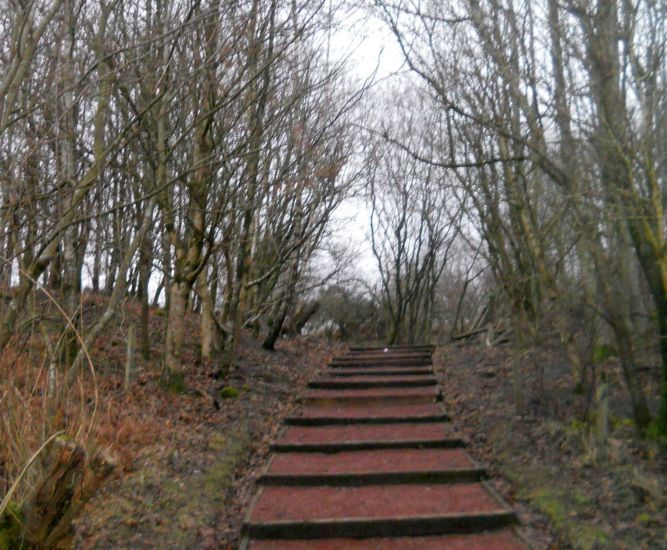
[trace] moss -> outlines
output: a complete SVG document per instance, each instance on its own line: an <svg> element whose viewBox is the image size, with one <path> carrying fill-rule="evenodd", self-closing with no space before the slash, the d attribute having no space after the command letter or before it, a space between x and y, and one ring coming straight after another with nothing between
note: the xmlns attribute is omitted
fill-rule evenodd
<svg viewBox="0 0 667 550"><path fill-rule="evenodd" d="M136 535L137 529L141 522L134 519L138 517L136 513L136 503L130 499L122 496L115 495L105 499L104 506L95 509L95 525L100 526L113 525L113 534L116 540L127 540ZM146 506L146 500L142 498L141 506ZM141 493L140 488L137 488L136 493ZM143 481L138 480L140 484ZM95 545L96 548L100 547Z"/></svg>
<svg viewBox="0 0 667 550"><path fill-rule="evenodd" d="M587 550L603 546L609 541L608 536L603 529L577 516L583 513L587 513L594 505L592 499L583 493L579 492L570 493L559 488L549 480L543 480L543 484L536 489L522 491L520 496L528 501L548 517L558 531L564 533L574 548ZM530 475L522 479L524 484L535 484L536 479Z"/></svg>
<svg viewBox="0 0 667 550"><path fill-rule="evenodd" d="M570 431L577 432L583 432L587 431L589 427L587 423L581 420L577 419L573 419L570 424L569 427Z"/></svg>
<svg viewBox="0 0 667 550"><path fill-rule="evenodd" d="M635 422L630 418L615 415L611 414L609 418L610 426L611 424L612 429L623 429L625 428L634 429L636 426Z"/></svg>
<svg viewBox="0 0 667 550"><path fill-rule="evenodd" d="M616 357L618 355L616 351L610 346L605 344L601 344L594 347L592 355L592 359L594 364L598 364L612 357Z"/></svg>
<svg viewBox="0 0 667 550"><path fill-rule="evenodd" d="M172 517L178 528L172 531L172 547L185 548L196 547L198 533L212 522L211 514L223 507L237 468L250 452L250 437L246 427L242 426L225 436L220 433L211 438L207 447L214 452L217 459L204 471L184 478L168 479L161 482L159 499L155 504L154 513Z"/></svg>
<svg viewBox="0 0 667 550"><path fill-rule="evenodd" d="M23 534L20 523L21 514L20 508L11 502L0 519L0 550L16 550L24 547Z"/></svg>
<svg viewBox="0 0 667 550"><path fill-rule="evenodd" d="M588 524L581 524L573 527L569 532L570 540L575 548L580 548L583 550L606 547L609 541L608 535L598 527Z"/></svg>
<svg viewBox="0 0 667 550"><path fill-rule="evenodd" d="M658 419L654 419L647 427L644 433L645 438L649 441L657 443L663 448L667 448L667 434L663 433L663 430Z"/></svg>
<svg viewBox="0 0 667 550"><path fill-rule="evenodd" d="M165 388L169 391L173 393L180 394L184 393L187 389L187 387L183 373L177 372L171 373L165 373L162 378L162 383Z"/></svg>
<svg viewBox="0 0 667 550"><path fill-rule="evenodd" d="M203 484L207 491L225 491L230 487L233 479L233 474L237 466L249 452L249 443L250 439L246 428L240 428L230 434L226 437L221 434L214 436L209 443L209 447L218 453L218 458L203 475Z"/></svg>
<svg viewBox="0 0 667 550"><path fill-rule="evenodd" d="M532 492L527 495L528 500L549 517L557 529L562 530L568 518L568 514L563 502L552 491L547 488L541 488Z"/></svg>
<svg viewBox="0 0 667 550"><path fill-rule="evenodd" d="M224 451L227 445L227 438L220 434L215 434L210 438L208 442L208 446L211 450L219 453Z"/></svg>
<svg viewBox="0 0 667 550"><path fill-rule="evenodd" d="M636 516L635 521L640 524L647 524L651 522L652 520L651 515L647 513L643 512L644 513L640 513Z"/></svg>
<svg viewBox="0 0 667 550"><path fill-rule="evenodd" d="M232 386L225 386L220 392L220 394L223 399L234 398L238 397L240 394L239 390L235 388Z"/></svg>

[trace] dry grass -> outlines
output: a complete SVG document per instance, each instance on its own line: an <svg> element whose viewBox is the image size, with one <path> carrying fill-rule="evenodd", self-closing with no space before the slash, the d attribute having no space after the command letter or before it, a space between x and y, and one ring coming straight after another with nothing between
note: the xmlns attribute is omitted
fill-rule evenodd
<svg viewBox="0 0 667 550"><path fill-rule="evenodd" d="M64 432L86 449L95 443L93 435L96 421L97 391L94 381L82 375L70 388L66 388L63 373L54 368L49 381L48 369L49 351L32 335L19 353L14 346L9 346L0 356L0 440L3 444L0 448L0 492L5 495L33 454L56 432ZM13 501L20 503L33 486L35 479L41 474L40 463L37 459L16 488Z"/></svg>

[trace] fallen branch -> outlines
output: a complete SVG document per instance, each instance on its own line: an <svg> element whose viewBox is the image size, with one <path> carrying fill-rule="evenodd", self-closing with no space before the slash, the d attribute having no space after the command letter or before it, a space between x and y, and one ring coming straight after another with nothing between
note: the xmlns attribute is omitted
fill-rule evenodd
<svg viewBox="0 0 667 550"><path fill-rule="evenodd" d="M467 339L471 337L488 331L488 326L483 326L464 333L459 334L451 336L451 340L454 341Z"/></svg>

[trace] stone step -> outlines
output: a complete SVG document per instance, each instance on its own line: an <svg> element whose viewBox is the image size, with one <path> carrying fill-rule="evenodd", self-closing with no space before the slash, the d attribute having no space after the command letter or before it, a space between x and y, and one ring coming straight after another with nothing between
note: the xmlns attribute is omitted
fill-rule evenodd
<svg viewBox="0 0 667 550"><path fill-rule="evenodd" d="M383 377L363 375L352 377L348 377L344 379L337 379L330 377L323 378L313 381L308 384L308 388L319 389L348 389L381 388L401 388L414 387L433 386L437 385L437 381L434 377L414 376L387 376Z"/></svg>
<svg viewBox="0 0 667 550"><path fill-rule="evenodd" d="M512 529L500 529L495 531L461 535L441 535L417 537L347 538L339 538L304 540L251 540L245 542L246 546L241 545L241 550L444 550L527 550L527 546L522 543Z"/></svg>
<svg viewBox="0 0 667 550"><path fill-rule="evenodd" d="M456 484L418 484L372 485L357 487L340 487L320 486L314 487L264 486L243 528L244 534L250 538L294 538L418 536L484 531L510 526L517 521L514 512L497 499L480 482Z"/></svg>
<svg viewBox="0 0 667 550"><path fill-rule="evenodd" d="M273 456L265 473L259 481L266 485L291 485L295 486L383 484L472 482L481 480L485 473L470 457L463 449L384 449L367 451L353 451L334 453L280 453Z"/></svg>
<svg viewBox="0 0 667 550"><path fill-rule="evenodd" d="M318 390L309 390L301 397L301 402L305 405L331 406L338 407L342 405L349 406L371 406L381 404L403 405L408 404L432 403L440 399L440 393L437 386L427 386L407 389L395 388L382 388L335 390L326 389Z"/></svg>
<svg viewBox="0 0 667 550"><path fill-rule="evenodd" d="M373 424L392 422L425 422L448 421L449 417L442 408L440 404L432 403L425 404L382 406L357 406L321 407L313 406L300 408L293 416L287 418L287 424L305 426L360 423Z"/></svg>
<svg viewBox="0 0 667 550"><path fill-rule="evenodd" d="M460 436L454 433L451 427L445 423L391 423L389 424L359 424L324 426L288 426L279 439L271 445L272 450L283 452L335 452L349 450L390 449L393 448L449 448L460 447L464 445Z"/></svg>

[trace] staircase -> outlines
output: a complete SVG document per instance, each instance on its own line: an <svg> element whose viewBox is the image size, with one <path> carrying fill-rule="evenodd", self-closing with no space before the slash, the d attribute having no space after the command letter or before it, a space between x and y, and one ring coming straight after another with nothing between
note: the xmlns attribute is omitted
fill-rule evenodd
<svg viewBox="0 0 667 550"><path fill-rule="evenodd" d="M259 482L260 488L243 524L241 548L250 550L373 549L466 549L512 550L526 548L512 528L517 520L514 513L484 480L486 472L464 451L464 442L449 426L447 413L442 409L440 391L432 369L432 346L394 346L387 348L363 347L351 348L349 353L333 360L319 378L311 382L297 413L288 419Z"/></svg>

